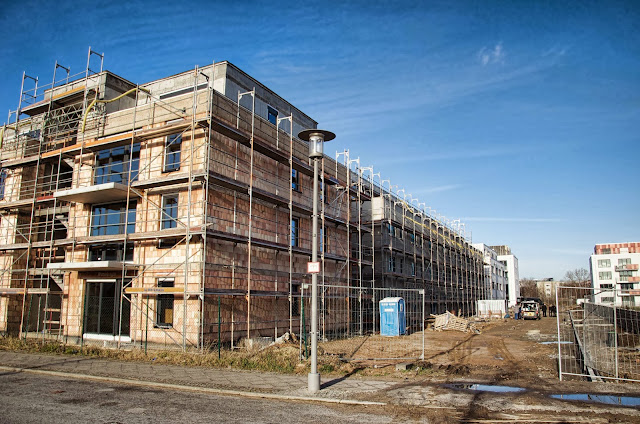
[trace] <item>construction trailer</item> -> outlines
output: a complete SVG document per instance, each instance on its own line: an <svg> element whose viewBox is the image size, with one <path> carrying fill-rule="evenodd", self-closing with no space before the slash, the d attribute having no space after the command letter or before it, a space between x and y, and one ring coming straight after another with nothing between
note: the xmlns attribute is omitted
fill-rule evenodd
<svg viewBox="0 0 640 424"><path fill-rule="evenodd" d="M24 73L17 111L12 111L0 134L0 262L0 333L80 344L91 343L121 347L156 345L203 349L223 342L235 348L239 340L301 332L307 321L301 297L310 278L305 269L311 255L312 176L307 143L295 137L302 128L317 128L317 122L229 62L219 62L138 86L103 69L103 56L89 49L86 70L75 76L56 62L52 81L46 85ZM482 254L472 247L459 226L437 219L374 179L373 168L363 168L345 151L321 160L320 189L321 334L362 334L379 330L373 311L379 299L363 294L365 288L398 287L425 289L428 311L456 310L472 315L476 300L484 297ZM346 299L341 308L332 307L331 299Z"/></svg>

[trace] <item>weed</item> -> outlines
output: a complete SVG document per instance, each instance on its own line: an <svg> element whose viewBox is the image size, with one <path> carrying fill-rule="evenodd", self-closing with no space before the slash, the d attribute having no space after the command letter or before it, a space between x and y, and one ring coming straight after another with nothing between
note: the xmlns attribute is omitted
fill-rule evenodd
<svg viewBox="0 0 640 424"><path fill-rule="evenodd" d="M217 351L191 352L183 352L171 350L163 351L155 351L147 353L140 349L125 350L121 349L112 349L95 346L83 346L67 345L57 342L46 342L30 339L25 340L14 337L0 338L0 350L5 350L52 354L91 356L89 357L132 361L151 362L158 364L197 366L216 368L230 368L246 370L266 371L293 374L302 374L308 372L310 365L306 362L301 363L299 359L299 348L294 345L284 344L270 347L257 351L233 350L223 350L219 359ZM321 358L319 362L319 369L323 374L337 373L346 374L353 370L348 364L337 362L335 358Z"/></svg>
<svg viewBox="0 0 640 424"><path fill-rule="evenodd" d="M333 373L335 370L335 366L332 364L321 364L319 368L320 369L320 373L328 374L329 373Z"/></svg>

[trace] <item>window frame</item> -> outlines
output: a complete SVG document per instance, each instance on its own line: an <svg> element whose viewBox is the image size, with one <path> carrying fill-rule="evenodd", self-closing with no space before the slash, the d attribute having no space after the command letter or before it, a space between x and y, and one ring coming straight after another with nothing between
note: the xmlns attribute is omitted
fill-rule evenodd
<svg viewBox="0 0 640 424"><path fill-rule="evenodd" d="M5 196L6 184L6 179L8 174L6 169L1 167L0 172L0 200L4 200Z"/></svg>
<svg viewBox="0 0 640 424"><path fill-rule="evenodd" d="M601 280L612 280L613 278L611 271L600 271L598 275L598 279Z"/></svg>
<svg viewBox="0 0 640 424"><path fill-rule="evenodd" d="M598 259L598 268L609 268L611 267L611 263L610 259Z"/></svg>
<svg viewBox="0 0 640 424"><path fill-rule="evenodd" d="M391 254L390 254L388 258L388 268L387 266L388 272L395 273L396 273L396 260L395 255Z"/></svg>
<svg viewBox="0 0 640 424"><path fill-rule="evenodd" d="M133 145L128 144L96 152L93 167L93 184L111 183L112 182L124 184L131 182L137 181L139 172L140 154L140 143L133 143ZM119 166L123 167L121 172L111 172L112 168ZM113 154L122 148L122 154Z"/></svg>
<svg viewBox="0 0 640 424"><path fill-rule="evenodd" d="M268 121L274 125L277 125L278 115L279 117L279 111L275 108L269 105L267 105L267 121ZM273 121L272 118L271 118L273 115Z"/></svg>
<svg viewBox="0 0 640 424"><path fill-rule="evenodd" d="M175 134L170 134L165 137L164 149L163 158L164 158L163 171L164 173L177 171L180 170L181 164L181 153L183 141L183 133L173 133ZM174 141L179 139L179 142Z"/></svg>
<svg viewBox="0 0 640 424"><path fill-rule="evenodd" d="M298 217L292 217L290 227L290 243L291 247L300 247L300 230L299 232L300 226L300 218Z"/></svg>
<svg viewBox="0 0 640 424"><path fill-rule="evenodd" d="M154 326L156 328L168 329L173 328L175 304L174 295L170 293L156 294L156 306ZM163 277L161 278L157 278L156 285L158 287L175 287L175 279L171 277ZM170 309L171 310L171 318L170 322L166 322L166 311ZM170 308L165 305L170 304Z"/></svg>
<svg viewBox="0 0 640 424"><path fill-rule="evenodd" d="M91 206L91 210L90 229L89 233L91 237L96 237L100 236L130 234L135 233L136 217L137 213L137 202L133 199L127 206L126 201L96 204ZM108 223L109 216L115 216L116 214L120 217L120 221L116 223ZM118 210L112 209L115 212L106 212L106 208L110 205L118 205L122 206ZM96 224L96 218L104 218L107 220L104 224L100 223ZM96 214L96 208L105 208L105 213ZM108 229L118 227L118 232L110 233ZM103 227L105 229L104 234L100 234ZM131 218L131 213L133 218L134 219L128 219L127 216ZM98 233L96 234L96 228Z"/></svg>
<svg viewBox="0 0 640 424"><path fill-rule="evenodd" d="M179 193L168 193L162 195L162 199L161 201L162 207L160 221L160 229L163 230L177 228L178 222L179 195ZM175 216L173 216L167 212L167 200L175 198L175 207L172 207L171 210L175 210Z"/></svg>
<svg viewBox="0 0 640 424"><path fill-rule="evenodd" d="M300 182L300 172L292 167L291 172L291 186L292 190L297 192L300 193L302 192Z"/></svg>

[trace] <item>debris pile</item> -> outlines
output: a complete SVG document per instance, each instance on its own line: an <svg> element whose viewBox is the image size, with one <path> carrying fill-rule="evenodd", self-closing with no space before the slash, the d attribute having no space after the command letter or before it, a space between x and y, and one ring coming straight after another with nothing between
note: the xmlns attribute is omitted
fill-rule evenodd
<svg viewBox="0 0 640 424"><path fill-rule="evenodd" d="M458 317L448 311L443 314L437 315L431 315L436 318L432 328L437 331L450 330L454 330L464 332L472 332L476 334L480 334L480 332L473 323L466 319Z"/></svg>
<svg viewBox="0 0 640 424"><path fill-rule="evenodd" d="M276 339L271 343L270 343L268 347L279 344L288 343L296 343L299 341L294 333L286 332L281 336Z"/></svg>

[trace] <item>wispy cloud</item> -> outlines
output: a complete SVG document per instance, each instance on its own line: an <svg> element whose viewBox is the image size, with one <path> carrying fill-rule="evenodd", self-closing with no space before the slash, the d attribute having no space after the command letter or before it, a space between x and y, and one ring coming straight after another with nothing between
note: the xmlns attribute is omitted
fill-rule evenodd
<svg viewBox="0 0 640 424"><path fill-rule="evenodd" d="M503 47L502 42L500 42L492 48L484 47L477 53L477 57L483 66L486 66L490 64L494 64L498 63L500 64L504 63L504 59L506 54Z"/></svg>
<svg viewBox="0 0 640 424"><path fill-rule="evenodd" d="M549 249L549 251L554 253L566 255L570 255L589 256L590 254L590 250L588 249Z"/></svg>
<svg viewBox="0 0 640 424"><path fill-rule="evenodd" d="M536 146L532 144L528 146L497 146L492 148L478 149L458 149L454 152L439 152L422 155L405 155L401 157L389 157L381 158L377 164L394 165L430 161L440 161L485 158L511 156L516 156L537 151L542 150L543 146Z"/></svg>
<svg viewBox="0 0 640 424"><path fill-rule="evenodd" d="M379 90L370 91L356 88L361 86L361 81L375 79L375 75L359 75L358 81L348 77L341 78L332 74L336 78L325 80L317 76L313 82L301 80L298 85L308 87L313 93L301 98L301 106L303 110L318 110L314 115L324 122L331 122L334 127L343 131L353 127L355 121L361 126L373 125L378 126L381 119L384 121L395 114L412 113L419 111L422 116L457 104L464 100L495 90L504 91L523 84L527 84L539 75L554 67L561 56L561 52L556 52L519 65L505 66L498 71L489 71L489 67L481 67L484 71L479 73L477 67L463 66L454 59L441 64L424 64L430 79L418 82L416 86L420 95L406 96L397 96L403 86L401 77ZM504 50L494 48L491 52L490 61L504 60L505 55ZM295 78L305 78L306 74L298 74ZM323 106L320 110L316 105L321 103ZM372 66L379 73L384 71ZM344 97L338 96L334 93L342 93ZM351 96L355 92L357 96Z"/></svg>
<svg viewBox="0 0 640 424"><path fill-rule="evenodd" d="M552 46L552 47L543 52L542 55L544 57L549 56L558 57L563 56L569 51L570 47L566 46Z"/></svg>
<svg viewBox="0 0 640 424"><path fill-rule="evenodd" d="M424 188L422 189L415 190L411 193L416 195L429 194L444 192L453 190L463 187L459 184L447 184L449 185L444 185Z"/></svg>
<svg viewBox="0 0 640 424"><path fill-rule="evenodd" d="M558 218L539 218L535 217L531 218L525 217L520 218L518 217L465 217L461 220L469 222L490 222L513 223L559 223L565 221Z"/></svg>

